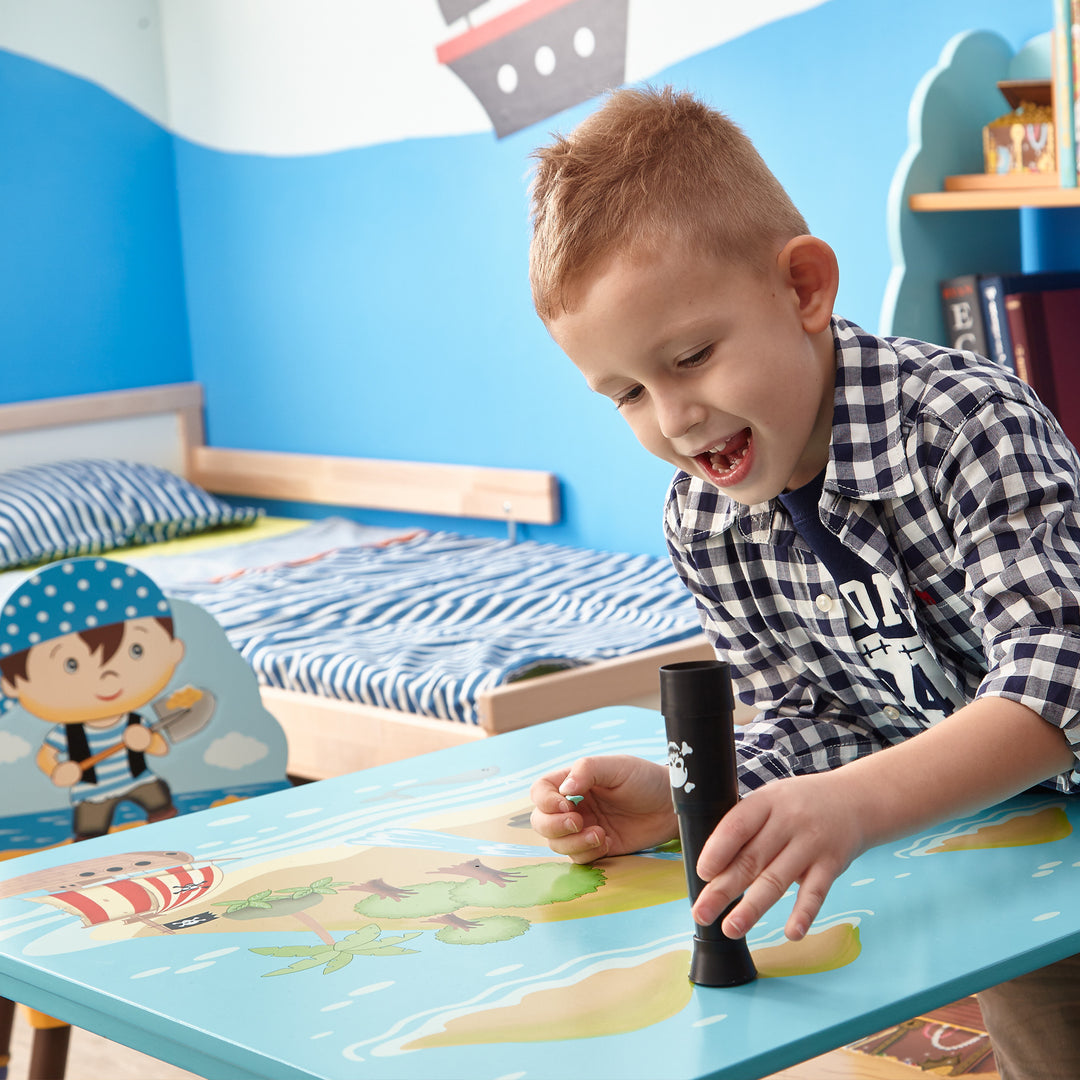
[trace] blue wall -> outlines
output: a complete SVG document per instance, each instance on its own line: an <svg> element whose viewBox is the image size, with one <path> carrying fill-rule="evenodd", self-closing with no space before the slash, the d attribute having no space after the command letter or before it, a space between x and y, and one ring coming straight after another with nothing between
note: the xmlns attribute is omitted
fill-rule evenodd
<svg viewBox="0 0 1080 1080"><path fill-rule="evenodd" d="M670 468L642 451L608 402L590 394L533 314L528 290L526 173L529 152L553 130L567 130L591 110L591 102L498 141L492 133L406 141L310 157L278 158L216 152L167 135L133 110L77 79L0 53L0 101L16 92L41 118L32 124L0 112L0 134L16 151L13 185L23 209L16 216L3 198L0 214L22 220L18 258L0 252L1 293L19 304L3 321L1 346L21 364L0 392L7 400L195 376L207 386L209 439L223 445L551 469L564 481L565 521L531 536L607 549L661 552L660 511ZM1017 47L1050 25L1050 3L980 0L943 5L927 0L885 5L868 0L833 0L688 59L650 79L692 89L743 124L818 233L838 250L842 275L838 311L874 330L889 269L884 210L888 186L907 142L907 108L916 84L954 34L976 25L996 29ZM36 181L43 169L51 178L47 194Z"/></svg>
<svg viewBox="0 0 1080 1080"><path fill-rule="evenodd" d="M192 377L177 213L173 137L150 120L91 83L0 50L0 402L186 380Z"/></svg>

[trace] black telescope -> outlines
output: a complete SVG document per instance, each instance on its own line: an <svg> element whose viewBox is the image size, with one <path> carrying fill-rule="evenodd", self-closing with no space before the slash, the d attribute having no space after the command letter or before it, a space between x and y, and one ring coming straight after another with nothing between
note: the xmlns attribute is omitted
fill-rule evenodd
<svg viewBox="0 0 1080 1080"><path fill-rule="evenodd" d="M673 802L677 814L691 906L705 885L695 869L703 845L725 813L738 802L733 722L733 701L729 665L718 660L671 664L660 668L660 699L668 740L668 760ZM728 988L751 981L758 975L745 940L728 938L720 929L720 923L737 899L709 927L696 924L689 978L697 985Z"/></svg>

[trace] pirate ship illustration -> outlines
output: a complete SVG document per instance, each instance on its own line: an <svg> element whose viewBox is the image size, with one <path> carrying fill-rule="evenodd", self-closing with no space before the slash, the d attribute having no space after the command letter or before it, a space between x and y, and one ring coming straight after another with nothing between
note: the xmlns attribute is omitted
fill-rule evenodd
<svg viewBox="0 0 1080 1080"><path fill-rule="evenodd" d="M472 14L488 5L482 0L437 0L444 20L449 26L463 19L469 28L436 47L437 58L460 78L482 105L500 138L624 82L628 0L527 0L473 25Z"/></svg>
<svg viewBox="0 0 1080 1080"><path fill-rule="evenodd" d="M169 933L216 918L212 912L185 915L178 920L159 924L154 919L202 901L222 883L225 874L212 860L196 860L189 853L181 851L150 851L121 856L103 867L101 859L72 864L3 881L0 894L7 896L46 891L44 896L24 896L28 901L47 905L79 917L86 928L116 922L128 924L141 922L163 933Z"/></svg>

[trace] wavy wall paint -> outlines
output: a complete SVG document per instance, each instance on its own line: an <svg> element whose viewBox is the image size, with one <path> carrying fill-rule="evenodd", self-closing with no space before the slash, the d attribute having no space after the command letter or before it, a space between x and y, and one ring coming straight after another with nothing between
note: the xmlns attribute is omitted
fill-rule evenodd
<svg viewBox="0 0 1080 1080"><path fill-rule="evenodd" d="M528 154L554 130L566 130L593 109L594 98L499 136L477 98L435 55L465 25L444 19L437 0L387 3L99 0L94 5L0 0L0 137L6 149L0 215L18 243L0 251L1 340L13 363L0 395L9 400L195 377L207 385L209 438L223 445L553 469L564 481L565 522L530 533L532 537L607 549L661 552L660 509L670 468L642 451L609 403L590 394L533 314L526 279ZM757 6L776 17L751 27L736 23L736 3L629 0L625 74L690 87L744 125L817 232L836 248L841 263L840 311L873 330L889 268L884 211L889 182L906 144L906 109L915 86L954 32L988 24L1019 45L1045 28L1048 15L1005 0L885 5L853 0ZM89 23L46 17L77 9L101 17ZM111 44L77 53L95 30ZM404 32L405 9L415 25L415 39ZM86 56L114 58L93 68Z"/></svg>
<svg viewBox="0 0 1080 1080"><path fill-rule="evenodd" d="M224 151L288 156L322 153L392 141L490 131L493 123L475 94L439 56L447 50L460 57L463 37L500 38L514 48L520 39L537 81L563 83L575 50L558 55L546 46L545 18L555 16L587 34L608 23L608 10L623 12L625 64L619 77L634 82L690 56L827 0L758 0L752 5L720 0L444 0L194 0L3 0L7 16L0 21L0 46L92 81L189 142ZM496 92L512 99L523 87L498 89L499 61L490 69ZM578 53L594 53L598 43L579 44Z"/></svg>

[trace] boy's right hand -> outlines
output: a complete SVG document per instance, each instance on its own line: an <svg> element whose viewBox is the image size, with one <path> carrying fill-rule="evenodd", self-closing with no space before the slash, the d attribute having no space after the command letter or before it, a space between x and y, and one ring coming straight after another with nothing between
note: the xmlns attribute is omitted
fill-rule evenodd
<svg viewBox="0 0 1080 1080"><path fill-rule="evenodd" d="M531 819L532 828L547 840L553 851L568 856L576 863L588 863L604 857L631 853L664 843L678 836L678 825L671 795L669 774L666 766L626 755L579 758L569 769L557 770L542 777L532 785L530 796L535 806ZM576 806L565 797L577 794L584 797Z"/></svg>

